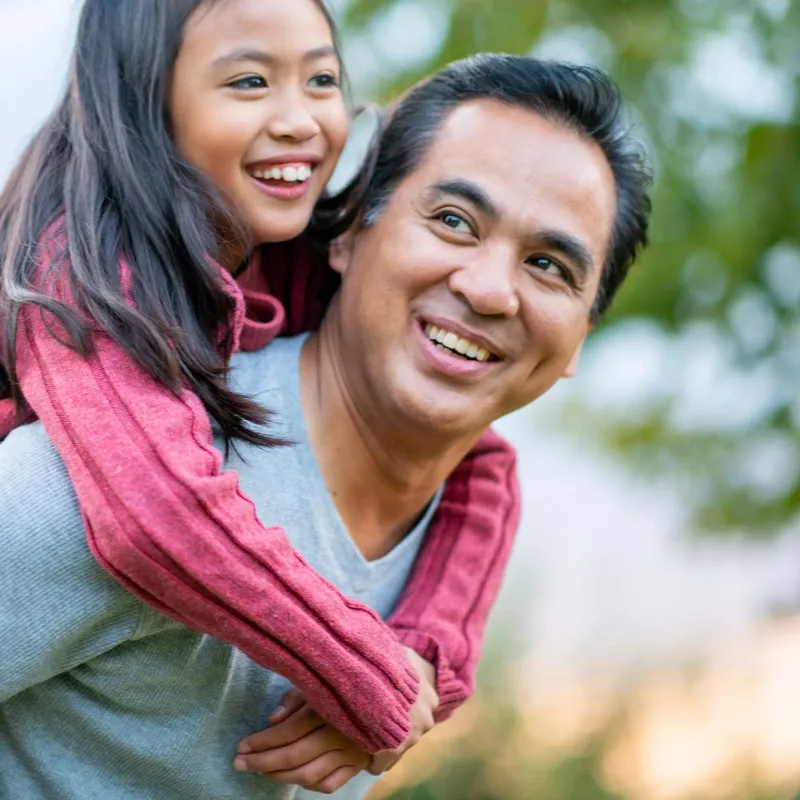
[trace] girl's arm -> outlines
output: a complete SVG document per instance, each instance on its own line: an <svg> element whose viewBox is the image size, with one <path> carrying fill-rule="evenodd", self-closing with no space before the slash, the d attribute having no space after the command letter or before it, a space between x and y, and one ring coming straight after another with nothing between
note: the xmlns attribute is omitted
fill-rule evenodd
<svg viewBox="0 0 800 800"><path fill-rule="evenodd" d="M16 411L10 397L4 397L0 396L0 441L17 426L17 416Z"/></svg>
<svg viewBox="0 0 800 800"><path fill-rule="evenodd" d="M420 551L411 577L389 622L400 640L436 667L439 704L436 714L437 723L446 719L474 692L474 677L481 651L486 621L499 591L519 522L520 502L515 450L491 429L483 437L448 480L442 500Z"/></svg>
<svg viewBox="0 0 800 800"><path fill-rule="evenodd" d="M187 390L177 397L139 368L109 337L96 330L93 354L86 360L63 346L53 334L65 338L56 320L28 305L21 314L17 348L19 386L29 406L38 416L65 463L82 508L90 549L103 567L144 601L187 625L233 643L261 665L281 673L301 689L324 717L371 752L399 746L405 740L420 680L394 635L372 609L348 599L318 574L292 549L282 529L260 524L252 502L240 492L235 472L220 473L221 456L213 446L209 419L199 399Z"/></svg>
<svg viewBox="0 0 800 800"><path fill-rule="evenodd" d="M440 700L436 720L444 720L472 694L486 621L499 589L519 522L520 500L514 448L494 432L489 430L446 482L445 492L397 608L389 621L401 641L437 667L437 690ZM339 277L331 270L323 253L314 250L302 237L291 242L262 248L262 264L256 259L240 280L249 309L241 344L243 349L256 349L264 344L254 320L260 308L277 298L281 304L282 333L290 335L318 328L330 299L338 287Z"/></svg>

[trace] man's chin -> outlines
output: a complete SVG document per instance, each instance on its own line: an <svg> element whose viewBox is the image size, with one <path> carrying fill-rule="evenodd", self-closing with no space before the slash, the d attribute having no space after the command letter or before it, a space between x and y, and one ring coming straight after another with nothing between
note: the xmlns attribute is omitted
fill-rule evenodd
<svg viewBox="0 0 800 800"><path fill-rule="evenodd" d="M418 398L411 398L398 409L399 417L405 420L407 425L424 436L430 436L436 439L456 439L470 435L484 427L478 417L475 406L462 402L458 403L450 402L443 398L437 402L432 402L429 395L423 402Z"/></svg>

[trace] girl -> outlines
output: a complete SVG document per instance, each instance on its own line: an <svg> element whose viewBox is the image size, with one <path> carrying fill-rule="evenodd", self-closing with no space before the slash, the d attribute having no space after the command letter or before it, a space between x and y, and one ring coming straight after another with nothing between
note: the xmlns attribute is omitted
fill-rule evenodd
<svg viewBox="0 0 800 800"><path fill-rule="evenodd" d="M441 720L469 696L485 620L498 587L518 518L513 451L491 433L454 473L409 583L388 628L370 608L342 596L293 552L282 529L264 527L212 445L211 420L229 443L279 444L254 429L269 412L227 387L226 361L237 348L260 348L276 336L315 327L337 284L324 259L324 244L348 224L357 190L317 205L347 137L347 123L333 23L320 0L125 0L85 0L66 98L29 146L0 199L0 300L5 327L0 350L0 433L38 416L65 461L82 507L89 547L100 564L131 591L166 615L234 644L261 665L286 675L324 717L370 752L397 747L406 739L420 679L400 645L409 646L436 666ZM470 576L476 549L491 567L487 579Z"/></svg>

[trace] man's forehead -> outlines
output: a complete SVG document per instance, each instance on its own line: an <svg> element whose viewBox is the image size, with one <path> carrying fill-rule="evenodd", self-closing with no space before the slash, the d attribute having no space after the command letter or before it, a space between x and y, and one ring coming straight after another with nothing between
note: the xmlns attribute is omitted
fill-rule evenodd
<svg viewBox="0 0 800 800"><path fill-rule="evenodd" d="M553 120L531 110L490 99L477 99L460 104L444 118L419 168L450 168L457 166L480 169L488 174L498 172L507 178L510 174L536 181L556 176L559 182L572 181L581 185L596 177L609 178L610 170L599 147L562 122Z"/></svg>
<svg viewBox="0 0 800 800"><path fill-rule="evenodd" d="M417 192L428 197L441 181L464 180L474 182L492 201L504 218L529 228L535 226L576 228L575 233L592 240L603 250L612 226L616 202L613 174L605 156L597 144L582 136L562 122L552 120L530 110L489 99L479 99L460 104L447 116L417 170Z"/></svg>

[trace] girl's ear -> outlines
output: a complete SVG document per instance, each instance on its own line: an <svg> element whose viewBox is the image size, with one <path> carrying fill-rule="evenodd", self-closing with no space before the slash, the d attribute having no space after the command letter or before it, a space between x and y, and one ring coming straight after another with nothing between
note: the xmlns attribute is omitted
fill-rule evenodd
<svg viewBox="0 0 800 800"><path fill-rule="evenodd" d="M329 246L329 263L332 269L342 276L346 270L351 258L354 239L355 235L354 230L355 226L353 226L331 242Z"/></svg>

